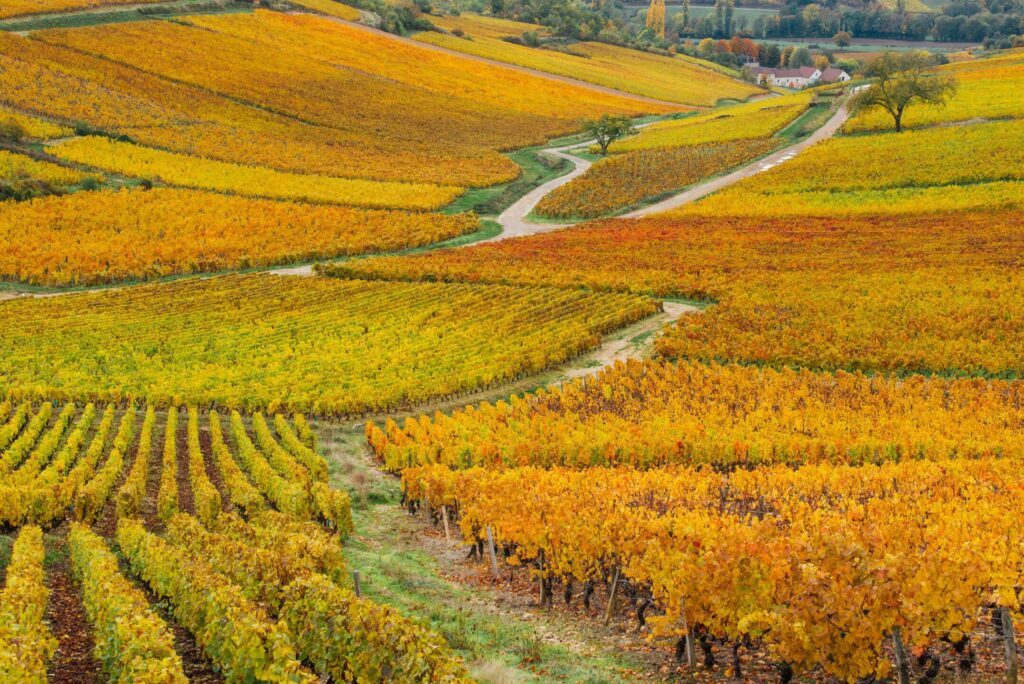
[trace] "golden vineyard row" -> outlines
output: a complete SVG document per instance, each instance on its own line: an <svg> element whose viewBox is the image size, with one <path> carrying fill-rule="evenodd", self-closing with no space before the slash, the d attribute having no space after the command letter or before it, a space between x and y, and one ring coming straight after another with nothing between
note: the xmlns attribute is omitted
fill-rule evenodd
<svg viewBox="0 0 1024 684"><path fill-rule="evenodd" d="M444 465L407 469L402 476L406 497L456 510L464 540L475 543L491 534L513 565L528 564L550 588L550 581L593 583L620 574L650 596L658 615L649 618L654 637L682 637L697 632L734 644L756 642L798 672L817 667L846 681L887 674L891 665L885 647L891 637L922 652L946 640L962 646L988 608L1006 609L1020 620L1019 588L1024 578L1024 486L1018 460L963 460L854 466L767 467L725 475L682 467L647 471L629 469L541 470L534 468L454 471Z"/></svg>

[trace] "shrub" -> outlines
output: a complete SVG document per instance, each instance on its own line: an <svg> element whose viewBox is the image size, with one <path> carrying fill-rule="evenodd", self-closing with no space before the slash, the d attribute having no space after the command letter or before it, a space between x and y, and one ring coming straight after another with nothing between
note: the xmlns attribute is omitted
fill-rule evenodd
<svg viewBox="0 0 1024 684"><path fill-rule="evenodd" d="M23 126L12 119L0 120L0 140L19 142L23 140L27 135Z"/></svg>

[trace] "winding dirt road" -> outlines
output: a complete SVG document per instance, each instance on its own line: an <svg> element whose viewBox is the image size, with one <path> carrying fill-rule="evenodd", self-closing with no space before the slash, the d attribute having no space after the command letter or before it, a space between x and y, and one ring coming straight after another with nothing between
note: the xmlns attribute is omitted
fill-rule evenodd
<svg viewBox="0 0 1024 684"><path fill-rule="evenodd" d="M849 117L849 111L844 103L828 121L809 136L791 145L781 149L757 161L724 175L699 184L657 203L623 215L623 218L638 218L660 213L674 209L695 201L747 178L768 170L791 159L808 148L835 135Z"/></svg>
<svg viewBox="0 0 1024 684"><path fill-rule="evenodd" d="M842 126L849 117L849 111L845 105L839 108L826 123L809 136L754 162L739 168L728 174L700 183L655 204L624 214L619 218L639 218L675 209L783 163L817 143L832 137ZM530 213L546 195L585 173L592 166L590 161L570 153L569 150L593 144L593 140L566 146L547 148L544 152L570 161L575 168L567 174L543 184L526 195L499 215L497 221L503 228L502 233L488 240L490 242L548 232L569 227L576 223L536 223L529 220Z"/></svg>
<svg viewBox="0 0 1024 684"><path fill-rule="evenodd" d="M675 209L786 162L810 147L835 135L849 117L849 110L843 104L827 122L808 137L722 176L703 182L654 204L626 214L619 218L639 218ZM701 310L691 305L665 300L662 312L643 321L630 328L605 338L600 346L570 368L563 369L562 377L566 379L593 374L617 361L645 357L655 336L663 327L675 322L684 315L697 313ZM592 166L590 161L572 154L570 150L593 144L594 140L543 150L547 154L570 161L574 166L573 170L536 188L521 198L498 216L497 221L503 228L502 233L483 242L491 242L549 232L570 227L575 223L535 223L529 220L529 215L547 194L581 176Z"/></svg>

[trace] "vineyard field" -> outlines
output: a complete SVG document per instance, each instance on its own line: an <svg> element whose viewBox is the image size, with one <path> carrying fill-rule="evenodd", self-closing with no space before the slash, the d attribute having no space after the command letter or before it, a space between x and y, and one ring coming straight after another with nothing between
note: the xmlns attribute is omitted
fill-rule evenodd
<svg viewBox="0 0 1024 684"><path fill-rule="evenodd" d="M1023 123L1019 121L1006 121L834 138L817 146L784 165L763 172L701 202L682 208L679 213L713 216L830 215L867 214L914 214L924 205L931 211L960 211L1020 207L1024 185L1020 182L1024 173L1024 148L1020 144Z"/></svg>
<svg viewBox="0 0 1024 684"><path fill-rule="evenodd" d="M21 128L29 139L49 139L67 136L74 132L71 128L59 125L45 119L2 107L0 107L0 123L13 124Z"/></svg>
<svg viewBox="0 0 1024 684"><path fill-rule="evenodd" d="M1019 328L1024 304L1017 295L1019 214L1012 211L869 217L836 221L826 218L653 218L641 221L609 221L514 241L419 256L383 258L323 267L320 271L345 277L555 285L683 297L715 303L699 315L685 316L657 341L658 352L668 357L794 365L823 369L1017 376L1024 357Z"/></svg>
<svg viewBox="0 0 1024 684"><path fill-rule="evenodd" d="M248 199L198 191L156 188L78 193L65 196L38 198L27 202L0 204L0 275L7 280L47 286L85 285L147 279L235 268L247 268L416 247L474 231L478 221L470 215L417 214L395 211L378 211Z"/></svg>
<svg viewBox="0 0 1024 684"><path fill-rule="evenodd" d="M523 147L572 130L579 117L605 112L628 114L659 113L666 108L440 54L316 16L257 13L188 18L187 23L132 23L40 32L36 40L3 37L0 48L3 59L19 62L50 54L57 63L36 61L7 99L25 109L44 109L127 135L143 144L222 161L261 165L280 170L386 181L421 182L460 187L489 185L516 177L515 166L497 151ZM60 86L84 71L90 79L67 92ZM207 124L200 129L182 124L183 120ZM261 56L268 50L278 56L272 63ZM99 109L81 111L94 100ZM226 137L234 141L229 147L218 143Z"/></svg>
<svg viewBox="0 0 1024 684"><path fill-rule="evenodd" d="M541 216L559 218L592 218L615 213L660 195L670 193L696 182L716 175L778 148L778 140L764 139L665 149L644 149L616 155L600 160L581 177L551 192L537 206L536 213Z"/></svg>
<svg viewBox="0 0 1024 684"><path fill-rule="evenodd" d="M53 529L68 517L90 524L125 517L147 516L148 470L157 464L170 476L157 478L159 505L148 521L154 525L165 523L183 507L213 526L223 511L244 510L249 517L275 508L299 522L316 521L345 535L352 527L347 493L327 487L323 459L296 439L289 418L280 414L268 425L260 414L254 414L252 434L236 411L222 432L220 416L212 411L201 417L194 407L180 418L176 407L166 412L161 427L156 423L157 413L152 406L143 411L131 405L120 411L116 405L34 403L11 395L6 405L18 407L1 428L0 468L5 474L3 505L0 519L5 527L31 524ZM188 473L187 482L178 478L179 466ZM215 486L209 472L219 472Z"/></svg>
<svg viewBox="0 0 1024 684"><path fill-rule="evenodd" d="M457 51L584 81L644 96L686 105L713 105L721 99L742 99L761 93L760 88L734 80L716 64L680 55L666 56L641 52L599 42L576 42L565 52L542 50L508 42L509 37L521 38L524 33L533 32L543 36L546 32L545 27L492 17L463 13L458 16L438 17L432 21L446 33L427 31L416 34L416 40Z"/></svg>
<svg viewBox="0 0 1024 684"><path fill-rule="evenodd" d="M531 567L544 598L567 586L566 602L576 599L573 587L583 586L586 603L597 586L622 580L645 587L644 600L666 607L655 617L636 613L654 636L684 646L687 636L712 657L711 642L723 644L730 653L731 672L743 671L741 655L757 643L761 652L795 674L823 673L841 680L890 675L893 661L880 646L898 628L902 646L922 654L924 664L956 643L962 658L986 611L1004 616L1017 607L1015 581L1022 569L1020 530L1015 517L1021 502L1018 464L1012 460L917 462L876 466L769 467L722 476L707 470L640 470L591 468L583 471L520 469L453 471L443 466L409 469L403 475L406 497L458 509L461 532L470 540L482 540L486 529L501 547L514 549L509 565ZM979 549L1001 549L986 557Z"/></svg>
<svg viewBox="0 0 1024 684"><path fill-rule="evenodd" d="M981 124L958 127L943 127L892 133L835 138L815 147L786 164L757 175L744 184L744 191L760 193L822 191L840 192L888 188L962 185L998 181L1018 181L1024 179L1024 120Z"/></svg>
<svg viewBox="0 0 1024 684"><path fill-rule="evenodd" d="M647 127L636 136L614 143L609 149L613 152L624 152L649 149L670 148L747 139L766 138L781 130L809 107L813 97L811 93L799 93L780 97L769 97L675 120L670 119Z"/></svg>
<svg viewBox="0 0 1024 684"><path fill-rule="evenodd" d="M361 17L359 10L354 7L332 0L300 0L296 4L306 9L348 21L359 21Z"/></svg>
<svg viewBox="0 0 1024 684"><path fill-rule="evenodd" d="M177 281L118 290L1 303L8 320L16 323L0 334L0 384L6 392L87 399L138 397L163 405L181 402L253 410L268 408L336 415L380 411L480 389L543 370L597 346L602 334L655 313L660 304L643 297L624 294L597 294L549 288L478 287L458 285L355 282L260 274Z"/></svg>
<svg viewBox="0 0 1024 684"><path fill-rule="evenodd" d="M920 215L922 206L927 207L930 212L944 212L952 216L965 212L990 212L994 210L1019 210L1024 208L1024 183L1017 181L997 181L954 185L917 186L845 191L814 190L795 192L749 193L745 190L729 189L675 213L679 216L724 216L750 218L765 218L789 216L819 217L844 217L913 216Z"/></svg>
<svg viewBox="0 0 1024 684"><path fill-rule="evenodd" d="M990 119L1019 118L1024 115L1024 107L1019 96L1021 86L1024 82L1024 55L1018 50L986 59L951 64L940 69L956 78L959 88L949 103L940 107L924 105L908 109L905 124L909 127L923 127L952 122L966 122ZM872 111L853 118L846 126L846 130L853 132L890 129L892 119L882 112Z"/></svg>
<svg viewBox="0 0 1024 684"><path fill-rule="evenodd" d="M1016 445L1024 420L1020 382L930 379L917 376L906 380L842 373L832 374L689 362L669 363L631 361L607 369L591 378L495 403L480 404L452 413L367 425L368 442L386 467L399 471L411 465L437 464L454 468L481 466L489 468L627 466L643 469L674 465L709 466L730 469L779 464L832 463L846 465L906 460L993 457L1019 458Z"/></svg>
<svg viewBox="0 0 1024 684"><path fill-rule="evenodd" d="M89 8L104 5L110 5L136 3L137 0L9 0L5 0L0 6L0 18L7 18L28 15L55 13L73 10ZM154 2L158 0L142 0L143 3Z"/></svg>
<svg viewBox="0 0 1024 684"><path fill-rule="evenodd" d="M25 155L0 150L0 180L19 181L40 181L58 187L66 187L76 185L88 178L88 174L66 168L50 162L37 160Z"/></svg>
<svg viewBox="0 0 1024 684"><path fill-rule="evenodd" d="M464 666L433 634L393 611L352 594L340 543L352 530L349 495L326 484L327 463L296 433L305 433L306 419L277 414L271 422L255 413L249 425L234 411L227 422L218 413L173 409L157 412L152 408L16 402L3 404L11 417L0 429L8 446L0 450L6 481L1 488L3 526L20 526L0 600L0 671L8 678L46 681L47 663L74 636L60 631L58 640L44 619L64 621L48 601L69 601L47 590L57 570L43 558L46 550L65 549L93 639L92 657L106 675L124 681L186 682L198 670L218 671L232 682L275 674L312 683L320 675L351 673L367 682L384 671L439 682L464 681ZM168 619L193 635L198 652L184 650ZM345 638L337 639L308 626L328 622ZM154 467L172 474L154 481L146 476ZM166 615L156 607L157 599L170 605ZM40 528L50 529L45 549ZM140 432L135 426L140 413L145 413ZM120 565L115 550L128 561Z"/></svg>
<svg viewBox="0 0 1024 684"><path fill-rule="evenodd" d="M1024 64L1020 2L960 3L907 14L904 4L745 6L570 1L240 0L0 0L0 683L279 684L738 684L1017 684L1024 669Z"/></svg>
<svg viewBox="0 0 1024 684"><path fill-rule="evenodd" d="M367 208L392 208L423 211L440 209L460 196L462 189L426 184L387 182L290 173L211 160L153 149L97 137L81 137L50 148L56 156L66 160L126 176L156 180L181 187L216 191L246 196L346 205Z"/></svg>

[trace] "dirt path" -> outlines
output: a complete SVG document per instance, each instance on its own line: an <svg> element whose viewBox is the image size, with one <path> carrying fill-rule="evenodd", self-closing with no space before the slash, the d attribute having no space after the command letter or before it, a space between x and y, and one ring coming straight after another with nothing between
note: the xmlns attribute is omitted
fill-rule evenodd
<svg viewBox="0 0 1024 684"><path fill-rule="evenodd" d="M583 175L592 166L591 162L570 153L569 150L589 145L595 142L591 140L564 146L544 149L544 154L569 161L574 167L572 171L539 186L519 199L499 215L496 220L502 227L502 232L498 235L482 242L491 242L556 230L567 227L572 224L536 223L528 221L527 217L545 196Z"/></svg>
<svg viewBox="0 0 1024 684"><path fill-rule="evenodd" d="M831 137L840 129L849 116L848 108L841 106L826 123L807 138L779 150L768 156L725 175L699 184L657 203L623 215L621 218L639 218L675 209L711 194L787 161L815 144ZM544 196L585 173L592 166L590 161L572 154L568 151L593 143L594 141L547 149L543 152L568 160L575 166L574 170L535 189L510 207L496 219L503 228L502 233L487 241L496 241L548 232L569 227L576 223L535 223L528 218L530 214Z"/></svg>
<svg viewBox="0 0 1024 684"><path fill-rule="evenodd" d="M80 587L73 579L66 541L68 527L66 523L47 538L47 551L50 559L47 563L45 581L50 593L46 608L46 619L59 646L48 665L48 680L74 684L93 684L103 680L101 664L93 656L94 640L93 631L86 614Z"/></svg>
<svg viewBox="0 0 1024 684"><path fill-rule="evenodd" d="M686 314L701 312L700 308L691 304L672 301L663 301L663 312L620 330L605 338L599 347L563 371L565 380L592 375L617 362L647 357L653 347L654 340L660 331Z"/></svg>
<svg viewBox="0 0 1024 684"><path fill-rule="evenodd" d="M808 148L835 135L849 117L849 110L843 104L828 121L809 136L798 142L777 151L753 163L740 168L730 173L697 185L685 191L650 206L625 214L623 218L636 218L648 216L678 208L745 179L770 169L791 159Z"/></svg>
<svg viewBox="0 0 1024 684"><path fill-rule="evenodd" d="M554 387L572 379L593 375L618 361L647 358L650 354L655 340L660 331L686 314L699 313L702 309L696 305L674 301L663 301L661 312L606 335L598 347L580 356L537 374L528 376L515 381L448 398L420 404L402 410L363 416L361 422L368 420L382 422L388 417L398 420L402 418L423 415L431 415L438 410L443 412L487 401L497 401L513 394L529 392L541 387Z"/></svg>
<svg viewBox="0 0 1024 684"><path fill-rule="evenodd" d="M399 480L379 470L368 453L362 423L321 422L317 424L320 447L330 462L333 485L350 490L356 532L345 541L345 555L350 569L359 569L364 591L372 600L392 605L404 613L421 619L427 613L432 626L464 660L476 681L505 684L524 682L589 682L600 684L649 680L665 660L663 649L643 643L629 626L617 621L607 629L594 620L583 619L579 600L573 611L541 609L536 603L536 594L524 590L522 580L493 582L482 563L465 563L467 549L444 539L443 527L428 524L422 515L410 516L400 504Z"/></svg>

